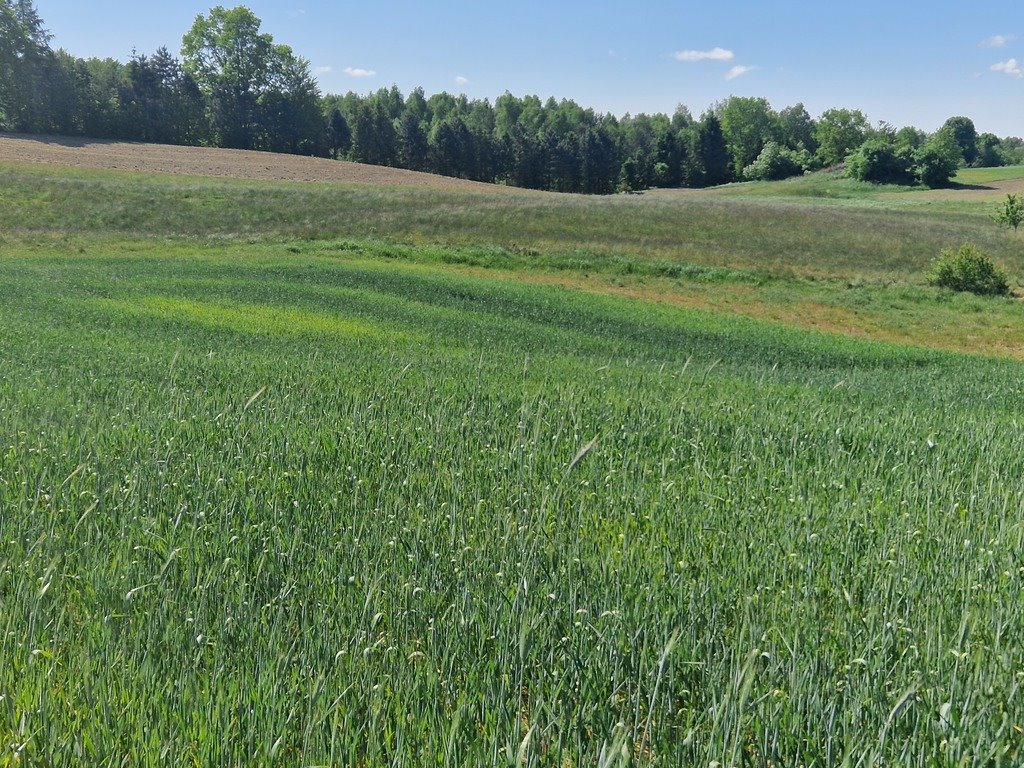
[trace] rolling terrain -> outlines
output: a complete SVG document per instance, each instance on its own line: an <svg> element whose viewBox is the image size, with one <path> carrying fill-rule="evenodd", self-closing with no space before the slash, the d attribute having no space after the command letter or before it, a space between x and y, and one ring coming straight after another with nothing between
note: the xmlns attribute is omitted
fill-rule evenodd
<svg viewBox="0 0 1024 768"><path fill-rule="evenodd" d="M47 140L0 137L0 154L20 161L0 166L0 199L7 233L22 242L44 243L56 236L75 239L84 248L142 247L156 237L164 248L191 249L196 238L228 246L248 239L264 250L321 252L346 243L396 262L443 264L448 271L496 275L509 279L729 313L838 334L1017 357L1024 355L1024 331L1016 303L939 292L925 285L926 273L941 250L973 241L1005 267L1014 281L1024 276L1024 235L999 230L990 219L996 200L1024 182L1024 169L965 170L956 188L939 192L873 186L823 173L776 183L738 184L711 190L661 190L640 195L595 197L541 193L312 158L206 149L95 143L104 159L99 168L62 166L76 151ZM274 180L195 175L214 168L230 177L274 169ZM310 176L342 181L297 181L308 167L320 169ZM148 171L124 172L104 166L109 160ZM77 162L91 163L96 156L84 151Z"/></svg>
<svg viewBox="0 0 1024 768"><path fill-rule="evenodd" d="M793 182L596 199L447 184L228 178L197 158L191 174L62 166L18 154L0 172L0 765L432 765L1013 766L1024 760L1024 617L1022 433L1024 327L1019 300L958 296L926 286L924 275L939 250L972 239L1021 279L1023 237L995 228L987 191L958 188L940 199L818 175Z"/></svg>
<svg viewBox="0 0 1024 768"><path fill-rule="evenodd" d="M295 155L201 147L188 147L52 136L0 135L0 163L27 163L96 170L114 170L227 179L273 181L330 182L423 187L434 189L469 189L479 191L494 191L495 186L399 169Z"/></svg>

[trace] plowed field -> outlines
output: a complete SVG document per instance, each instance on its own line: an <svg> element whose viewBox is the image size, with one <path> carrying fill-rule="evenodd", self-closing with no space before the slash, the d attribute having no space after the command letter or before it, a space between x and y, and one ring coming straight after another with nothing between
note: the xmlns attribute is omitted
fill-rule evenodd
<svg viewBox="0 0 1024 768"><path fill-rule="evenodd" d="M0 134L0 162L47 164L93 169L116 170L251 180L356 183L360 184L413 186L450 190L471 190L510 193L510 188L404 170L310 157L251 151L134 143L78 138ZM530 194L522 189L515 193Z"/></svg>

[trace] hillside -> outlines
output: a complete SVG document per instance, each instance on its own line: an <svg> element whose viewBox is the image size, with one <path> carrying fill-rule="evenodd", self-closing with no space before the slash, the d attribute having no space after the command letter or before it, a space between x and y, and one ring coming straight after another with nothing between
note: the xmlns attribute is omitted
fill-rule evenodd
<svg viewBox="0 0 1024 768"><path fill-rule="evenodd" d="M994 229L983 205L894 207L861 188L849 201L709 195L588 198L423 187L221 179L24 164L0 164L0 644L0 765L270 765L776 766L895 765L1021 765L1024 755L1022 570L1021 369L1024 330L1019 301L949 295L924 285L920 274L938 245L967 236L986 243L1020 273L1019 237Z"/></svg>
<svg viewBox="0 0 1024 768"><path fill-rule="evenodd" d="M991 220L995 184L1020 184L1023 168L963 172L961 187L938 192L872 186L822 173L777 183L739 184L708 191L656 191L641 195L585 196L531 192L332 161L217 150L106 144L78 148L33 139L7 137L0 144L17 152L19 163L0 163L0 219L13 242L74 238L82 248L123 250L127 238L146 248L155 236L172 250L193 248L196 242L258 241L260 250L324 254L342 245L353 253L526 282L724 313L839 334L1017 357L1024 356L1024 327L1017 303L948 295L925 286L925 274L940 251L970 241L979 245L1007 269L1016 286L1024 277L1024 234L999 230ZM323 183L296 182L304 166L334 173L343 181ZM150 172L68 167L64 162L132 165ZM287 178L259 180L189 175L193 173L268 174ZM387 185L355 180L385 177Z"/></svg>
<svg viewBox="0 0 1024 768"><path fill-rule="evenodd" d="M418 172L296 155L202 147L191 147L63 137L0 134L0 163L29 163L81 169L114 170L244 180L349 183L436 189L491 191L523 193L524 191Z"/></svg>

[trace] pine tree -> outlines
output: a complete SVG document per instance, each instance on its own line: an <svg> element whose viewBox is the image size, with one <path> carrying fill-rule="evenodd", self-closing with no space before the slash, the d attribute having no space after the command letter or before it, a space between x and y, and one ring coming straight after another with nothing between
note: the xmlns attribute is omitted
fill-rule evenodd
<svg viewBox="0 0 1024 768"><path fill-rule="evenodd" d="M332 156L336 159L350 150L352 140L351 131L347 122L338 107L333 107L328 118L327 131L328 146Z"/></svg>
<svg viewBox="0 0 1024 768"><path fill-rule="evenodd" d="M692 156L690 178L691 186L700 187L716 186L730 181L732 160L729 154L720 122L714 114L708 113L703 118L696 131Z"/></svg>

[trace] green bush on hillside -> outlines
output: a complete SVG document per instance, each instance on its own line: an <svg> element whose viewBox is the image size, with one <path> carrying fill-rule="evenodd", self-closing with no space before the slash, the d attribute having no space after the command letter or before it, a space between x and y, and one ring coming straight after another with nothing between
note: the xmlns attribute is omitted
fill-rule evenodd
<svg viewBox="0 0 1024 768"><path fill-rule="evenodd" d="M1009 295L1009 283L1007 275L985 254L973 244L965 244L957 250L945 249L935 264L929 278L931 284L956 291L969 292L979 295Z"/></svg>
<svg viewBox="0 0 1024 768"><path fill-rule="evenodd" d="M809 164L809 158L806 153L797 152L770 140L765 146L757 158L743 169L743 177L747 180L761 180L766 181L779 180L803 174Z"/></svg>
<svg viewBox="0 0 1024 768"><path fill-rule="evenodd" d="M847 169L851 177L859 180L883 184L913 185L916 181L914 150L906 145L897 145L886 139L873 139L866 142L847 158Z"/></svg>
<svg viewBox="0 0 1024 768"><path fill-rule="evenodd" d="M923 184L931 188L939 188L947 186L952 178L958 171L961 161L960 149L947 134L938 133L916 152L917 170L918 177Z"/></svg>
<svg viewBox="0 0 1024 768"><path fill-rule="evenodd" d="M915 150L910 144L897 141L885 136L868 140L847 157L847 171L851 177L863 181L884 184L912 185L919 182L931 188L938 188L948 186L952 177L956 174L961 162L960 149L948 134L938 133Z"/></svg>

